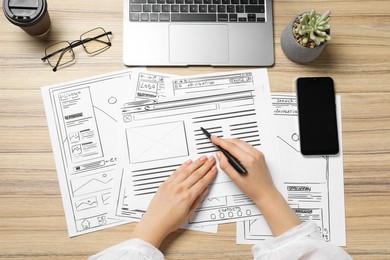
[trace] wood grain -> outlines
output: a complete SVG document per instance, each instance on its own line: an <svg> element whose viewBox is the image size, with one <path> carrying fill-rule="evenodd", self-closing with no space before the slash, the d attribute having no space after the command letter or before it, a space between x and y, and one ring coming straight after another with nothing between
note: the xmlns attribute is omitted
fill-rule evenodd
<svg viewBox="0 0 390 260"><path fill-rule="evenodd" d="M52 23L52 31L46 39L34 39L9 22L0 14L0 216L0 259L85 259L90 255L128 238L135 224L125 225L69 239L67 233L66 225L40 89L44 86L123 69L122 58L122 1L69 1L51 0L48 5ZM302 76L330 76L334 79L337 93L341 95L342 109L347 246L346 250L356 259L390 259L390 12L390 1L343 0L323 1L302 0L298 1L274 0L275 65L268 69L272 91L293 91L296 78ZM309 65L299 65L287 60L280 47L280 34L289 21L297 14L315 8L319 13L329 8L332 12L332 40L318 59ZM168 237L161 247L168 259L252 259L250 245L235 245L235 224L220 225L219 234L208 234L192 231L178 231ZM45 47L56 41L77 39L82 32L100 26L113 32L113 47L98 56L90 57L81 48L75 49L76 61L71 66L54 73L48 65L41 62ZM243 68L197 66L193 67L153 67L148 69L161 72L183 75L235 70Z"/></svg>

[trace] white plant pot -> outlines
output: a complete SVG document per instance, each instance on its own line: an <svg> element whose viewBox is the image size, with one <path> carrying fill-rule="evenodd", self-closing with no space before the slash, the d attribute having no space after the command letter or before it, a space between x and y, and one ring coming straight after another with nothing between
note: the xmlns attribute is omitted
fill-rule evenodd
<svg viewBox="0 0 390 260"><path fill-rule="evenodd" d="M293 26L296 16L286 27L282 33L281 38L281 46L283 51L288 58L293 61L299 63L307 63L315 60L321 53L325 47L328 41L325 41L320 45L314 48L305 47L299 44L294 37L292 31Z"/></svg>

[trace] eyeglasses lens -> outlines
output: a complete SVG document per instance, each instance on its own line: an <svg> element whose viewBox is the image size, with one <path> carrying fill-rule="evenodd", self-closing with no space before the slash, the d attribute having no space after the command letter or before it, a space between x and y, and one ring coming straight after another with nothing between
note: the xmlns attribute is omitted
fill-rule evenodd
<svg viewBox="0 0 390 260"><path fill-rule="evenodd" d="M86 52L91 54L99 52L104 50L110 47L111 45L110 40L108 36L105 31L101 28L96 28L81 35L80 40L84 42L83 45Z"/></svg>
<svg viewBox="0 0 390 260"><path fill-rule="evenodd" d="M74 60L75 57L72 48L70 48L70 43L65 41L61 42L60 42L48 47L46 50L46 56L50 56L47 60L52 67L59 66L63 65L70 62Z"/></svg>

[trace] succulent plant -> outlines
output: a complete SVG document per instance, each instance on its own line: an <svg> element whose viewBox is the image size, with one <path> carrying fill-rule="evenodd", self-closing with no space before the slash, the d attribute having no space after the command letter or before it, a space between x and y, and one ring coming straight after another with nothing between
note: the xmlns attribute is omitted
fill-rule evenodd
<svg viewBox="0 0 390 260"><path fill-rule="evenodd" d="M308 47L312 47L319 46L322 42L331 40L331 36L329 35L330 29L330 23L329 25L330 17L330 10L325 11L322 15L317 14L315 10L310 11L312 12L305 13L298 17L296 22L294 25L295 38L297 38L298 42L304 46Z"/></svg>

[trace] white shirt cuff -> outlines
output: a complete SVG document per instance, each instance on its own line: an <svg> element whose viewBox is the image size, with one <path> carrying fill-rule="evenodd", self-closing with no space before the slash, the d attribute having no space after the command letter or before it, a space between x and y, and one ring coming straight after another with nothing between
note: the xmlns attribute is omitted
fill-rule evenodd
<svg viewBox="0 0 390 260"><path fill-rule="evenodd" d="M165 260L164 255L157 248L150 244L140 239L131 239L111 247L93 256L89 257L89 260L109 260L118 259L125 260L129 259L156 260Z"/></svg>
<svg viewBox="0 0 390 260"><path fill-rule="evenodd" d="M256 260L269 260L273 259L284 260L299 259L306 260L343 259L349 260L352 259L343 249L332 244L324 241L314 221L308 221L297 226L291 229L280 236L259 243L252 248L252 252Z"/></svg>

